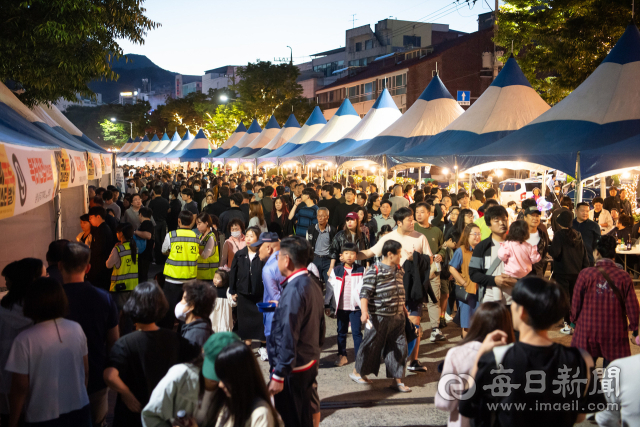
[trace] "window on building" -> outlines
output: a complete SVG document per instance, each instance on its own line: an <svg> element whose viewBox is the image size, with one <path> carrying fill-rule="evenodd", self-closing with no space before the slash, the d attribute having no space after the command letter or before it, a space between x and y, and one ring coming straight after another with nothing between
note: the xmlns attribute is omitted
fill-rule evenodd
<svg viewBox="0 0 640 427"><path fill-rule="evenodd" d="M355 48L356 52L358 52L362 50L362 44L361 42L357 42L356 44L355 42Z"/></svg>
<svg viewBox="0 0 640 427"><path fill-rule="evenodd" d="M372 49L373 47L373 40L369 40L365 41L365 50Z"/></svg>
<svg viewBox="0 0 640 427"><path fill-rule="evenodd" d="M413 46L420 47L421 45L421 37L419 36L412 36L404 35L403 38L403 46Z"/></svg>

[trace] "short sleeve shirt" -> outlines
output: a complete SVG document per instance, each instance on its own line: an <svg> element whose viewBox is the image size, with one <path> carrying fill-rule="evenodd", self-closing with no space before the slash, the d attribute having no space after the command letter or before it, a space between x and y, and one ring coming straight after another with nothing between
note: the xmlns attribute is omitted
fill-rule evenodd
<svg viewBox="0 0 640 427"><path fill-rule="evenodd" d="M418 232L414 231L404 235L400 235L397 230L395 230L380 238L380 240L370 249L377 257L382 256L382 250L384 243L388 240L394 240L400 243L403 249L400 262L402 266L406 260L406 250L411 252L416 251L419 253L432 256L431 250L428 242L424 235Z"/></svg>

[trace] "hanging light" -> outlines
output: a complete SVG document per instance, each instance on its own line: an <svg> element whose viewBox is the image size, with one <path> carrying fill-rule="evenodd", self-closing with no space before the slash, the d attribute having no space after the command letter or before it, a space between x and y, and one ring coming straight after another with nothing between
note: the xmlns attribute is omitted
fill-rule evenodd
<svg viewBox="0 0 640 427"><path fill-rule="evenodd" d="M442 173L447 174L449 173L449 169L447 168L443 168L442 171Z"/></svg>
<svg viewBox="0 0 640 427"><path fill-rule="evenodd" d="M498 177L502 177L504 173L503 170L496 170L496 174Z"/></svg>

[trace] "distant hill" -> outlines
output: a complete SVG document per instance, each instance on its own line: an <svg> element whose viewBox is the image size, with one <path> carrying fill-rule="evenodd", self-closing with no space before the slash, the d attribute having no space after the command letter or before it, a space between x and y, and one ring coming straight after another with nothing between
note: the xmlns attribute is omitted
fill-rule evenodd
<svg viewBox="0 0 640 427"><path fill-rule="evenodd" d="M103 102L106 103L111 103L118 100L120 92L132 91L142 87L142 79L149 79L151 90L162 93L167 93L172 91L175 80L175 75L180 73L173 72L163 69L154 63L144 55L131 54L127 54L128 62L123 58L112 61L112 69L121 77L116 81L95 80L89 83L90 89L97 93L101 93ZM200 80L202 76L183 75L183 83L187 83Z"/></svg>

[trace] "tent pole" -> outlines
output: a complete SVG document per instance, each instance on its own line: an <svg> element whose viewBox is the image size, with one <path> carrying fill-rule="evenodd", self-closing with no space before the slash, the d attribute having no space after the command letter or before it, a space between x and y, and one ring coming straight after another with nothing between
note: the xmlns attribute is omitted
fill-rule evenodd
<svg viewBox="0 0 640 427"><path fill-rule="evenodd" d="M542 178L541 193L541 197L544 198L545 198L546 188L546 176L547 172L546 168L543 172Z"/></svg>
<svg viewBox="0 0 640 427"><path fill-rule="evenodd" d="M457 162L457 157L454 158L455 182L455 187L456 195L458 191L459 179L459 174ZM469 192L471 192L471 188L469 188Z"/></svg>
<svg viewBox="0 0 640 427"><path fill-rule="evenodd" d="M582 201L582 184L580 166L580 153L578 150L576 161L576 175L575 180L576 184L575 187L574 200L575 206Z"/></svg>
<svg viewBox="0 0 640 427"><path fill-rule="evenodd" d="M55 233L55 240L62 239L62 228L61 205L61 192L59 189L54 199L54 211L56 216Z"/></svg>
<svg viewBox="0 0 640 427"><path fill-rule="evenodd" d="M422 175L421 177L422 166L419 166L418 171L418 187L416 188L421 189L422 187Z"/></svg>
<svg viewBox="0 0 640 427"><path fill-rule="evenodd" d="M384 181L383 179L384 187L381 194L384 195L386 192L388 187L387 180L388 175L387 168L387 163L386 156L383 156L383 175Z"/></svg>
<svg viewBox="0 0 640 427"><path fill-rule="evenodd" d="M600 175L600 197L602 197L604 199L606 196L606 176L602 175L601 177Z"/></svg>

